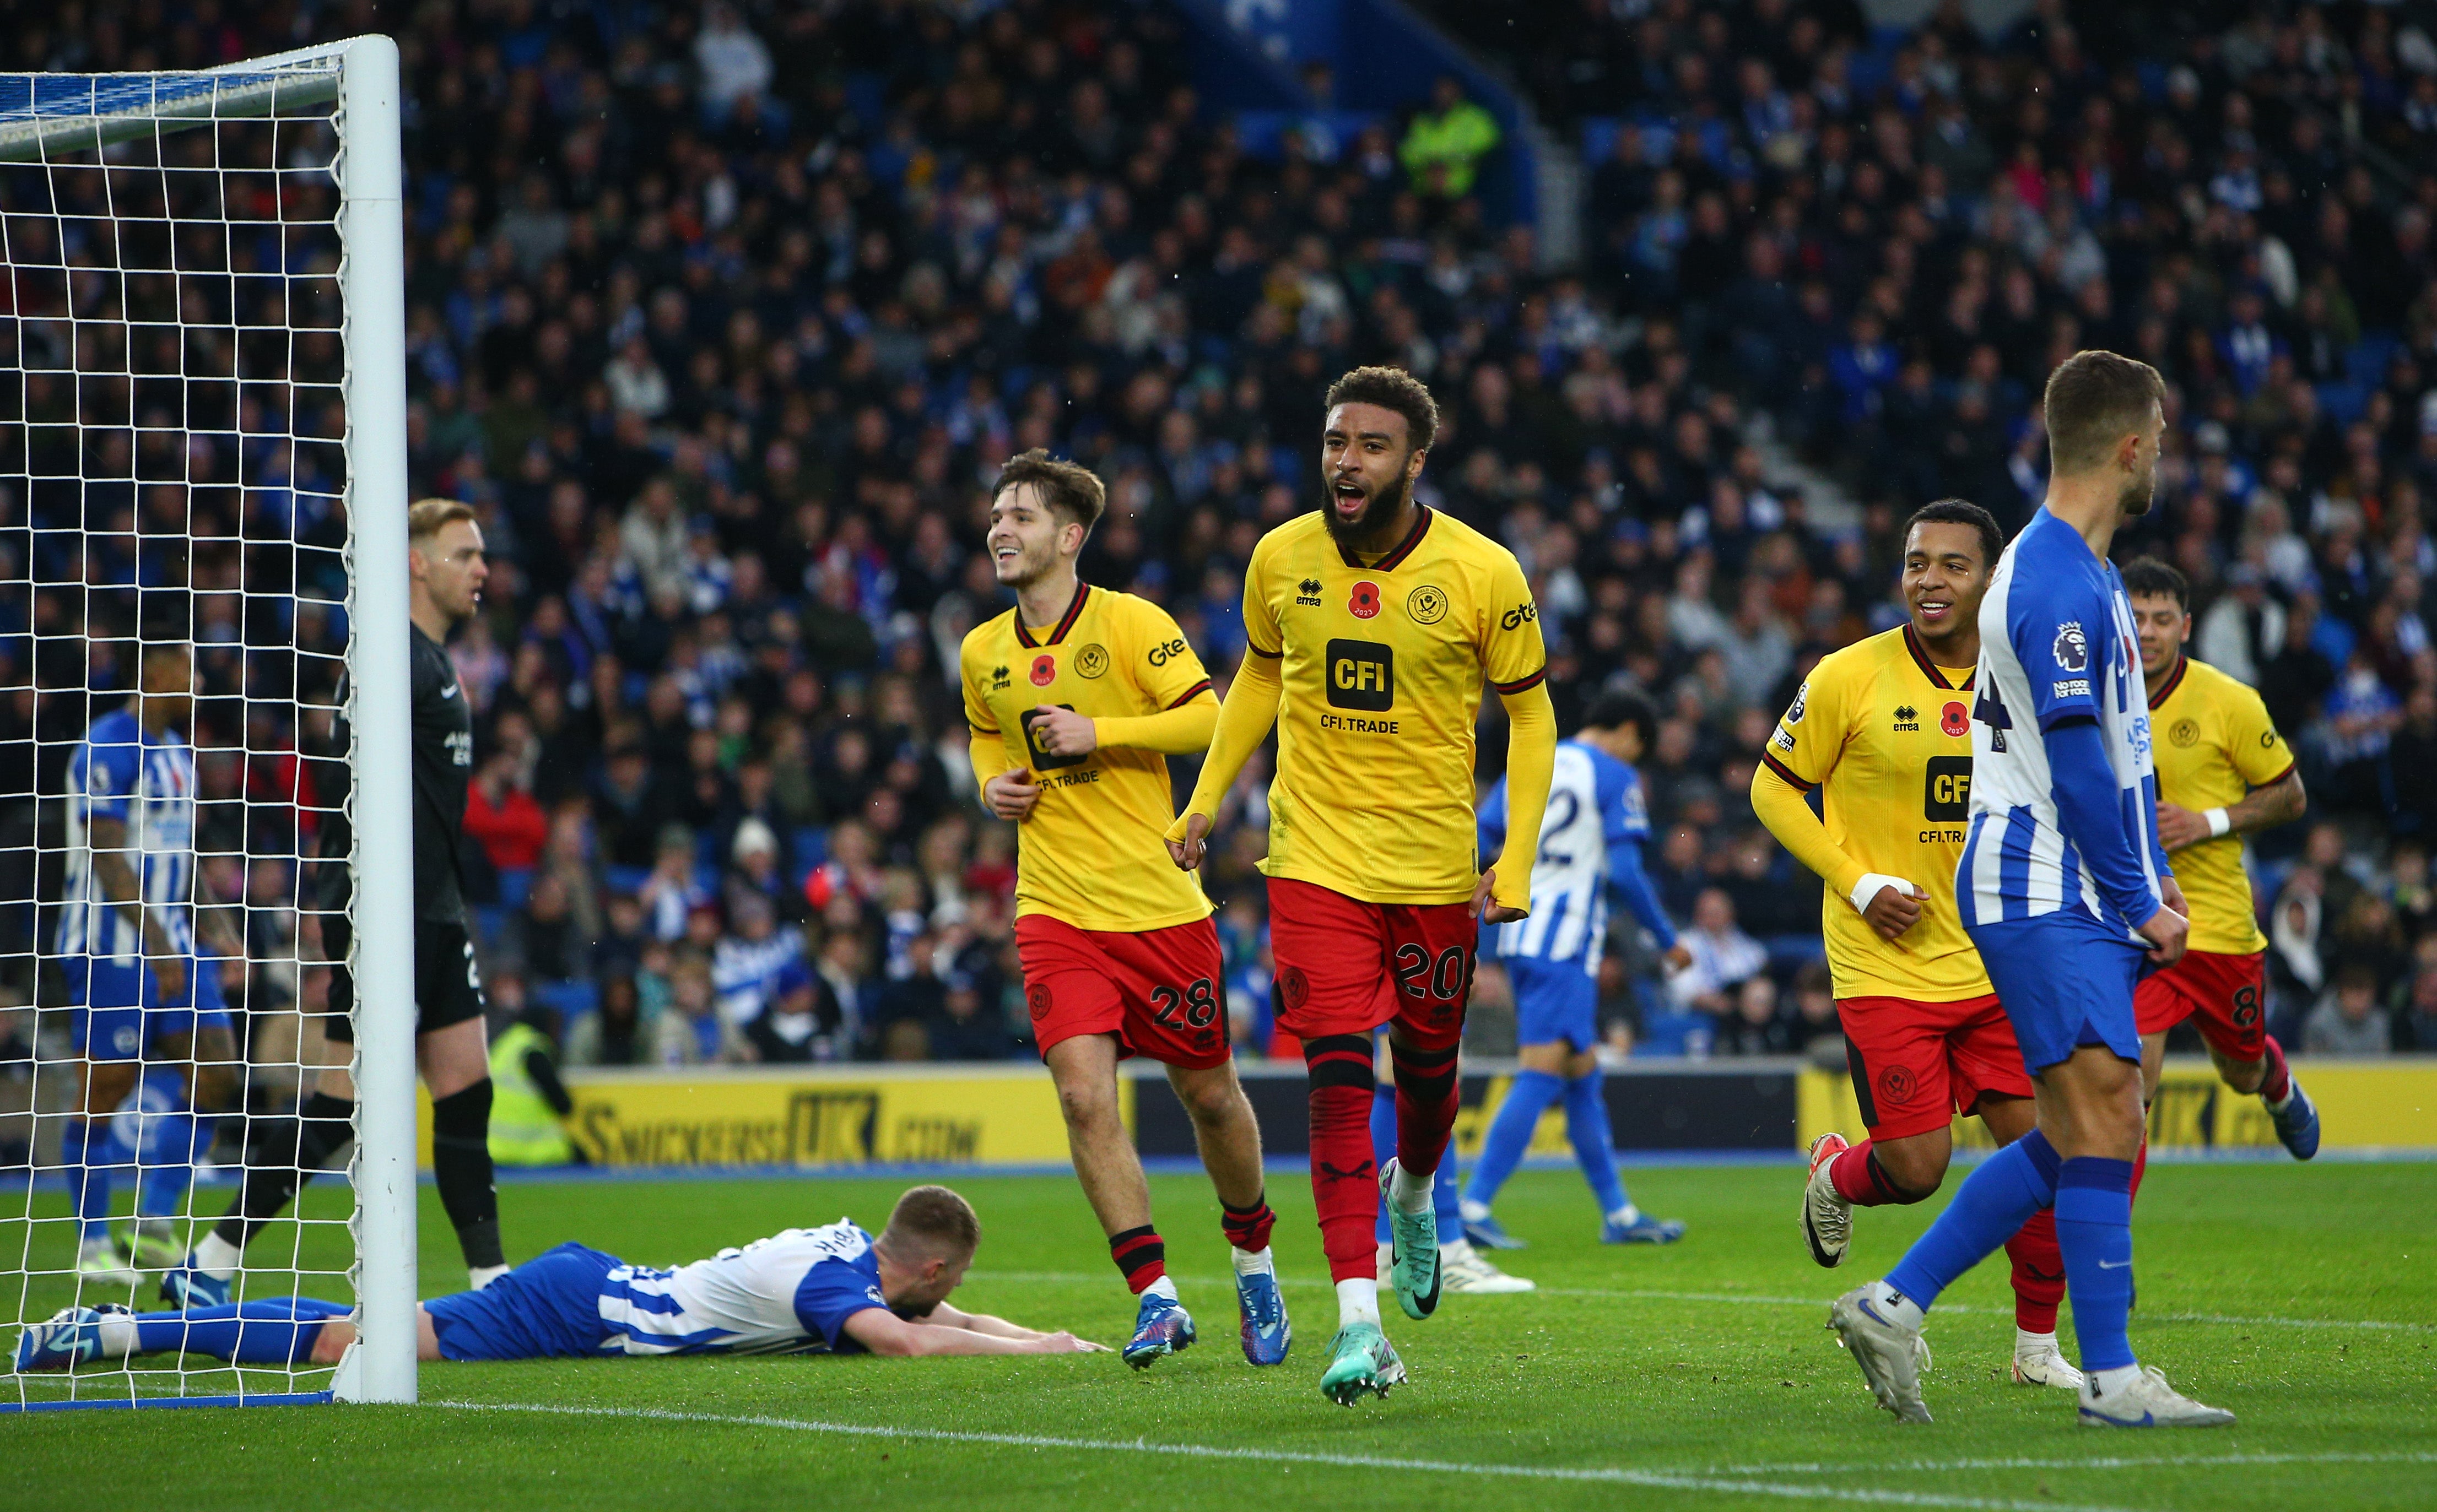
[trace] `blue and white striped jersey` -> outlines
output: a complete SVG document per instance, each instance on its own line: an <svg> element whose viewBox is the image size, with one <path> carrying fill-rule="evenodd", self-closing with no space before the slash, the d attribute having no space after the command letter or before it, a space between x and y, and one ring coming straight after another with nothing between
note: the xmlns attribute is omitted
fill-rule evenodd
<svg viewBox="0 0 2437 1512"><path fill-rule="evenodd" d="M850 1316L871 1308L886 1309L870 1235L847 1219L815 1228L794 1228L669 1271L623 1263L607 1272L598 1305L605 1330L601 1354L654 1355L714 1352L751 1353L859 1350L861 1347L842 1330Z"/></svg>
<svg viewBox="0 0 2437 1512"><path fill-rule="evenodd" d="M1579 964L1595 974L1602 957L1607 920L1606 889L1616 885L1637 915L1670 946L1674 932L1658 909L1639 867L1639 849L1651 832L1642 783L1631 766L1580 740L1567 740L1556 746L1553 773L1532 877L1532 911L1528 918L1494 927L1488 947L1492 955ZM1501 778L1480 811L1481 854L1496 856L1503 847L1508 808L1506 782Z"/></svg>
<svg viewBox="0 0 2437 1512"><path fill-rule="evenodd" d="M2147 702L2130 604L2115 567L2096 558L2073 526L2042 509L2003 553L1979 613L1982 644L1973 720L1973 776L1968 834L1955 878L1959 911L1968 929L2074 908L2130 934L2163 899L2160 878L2165 871L2155 827L2156 789ZM2097 858L2083 855L2060 815L2060 789L2050 754L2063 725L2095 722L2109 767L2103 791L2113 792L2122 819L2119 844L2133 854ZM2139 920L2126 918L2127 895L2137 907L2136 876L2149 899ZM2128 880L2114 897L2100 882L2101 873Z"/></svg>
<svg viewBox="0 0 2437 1512"><path fill-rule="evenodd" d="M145 953L141 931L106 898L96 871L91 827L96 819L119 821L124 826L123 853L137 875L147 910L161 925L174 949L191 953L195 942L191 908L195 861L195 766L192 749L175 729L155 738L146 734L131 706L96 719L72 754L65 771L65 876L54 949L61 957L87 956L131 965Z"/></svg>

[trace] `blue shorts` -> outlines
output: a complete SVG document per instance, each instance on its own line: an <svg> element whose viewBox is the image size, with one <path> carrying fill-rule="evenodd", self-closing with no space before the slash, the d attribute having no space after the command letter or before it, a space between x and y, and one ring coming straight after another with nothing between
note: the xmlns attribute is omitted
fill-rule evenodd
<svg viewBox="0 0 2437 1512"><path fill-rule="evenodd" d="M570 1241L512 1269L481 1290L454 1294L422 1303L432 1318L442 1358L454 1361L490 1361L597 1356L612 1331L600 1316L600 1301L608 1273L625 1263L617 1258Z"/></svg>
<svg viewBox="0 0 2437 1512"><path fill-rule="evenodd" d="M2146 961L2146 950L2078 909L1968 929L2015 1034L2026 1069L2034 1074L2069 1058L2080 1045L2100 1045L2126 1061L2138 1064L2143 1056L2133 1006L2133 990Z"/></svg>
<svg viewBox="0 0 2437 1512"><path fill-rule="evenodd" d="M164 1000L157 976L147 962L71 955L60 960L73 1008L71 1017L72 1045L79 1053L96 1062L138 1060L164 1037L192 1033L198 1027L230 1027L219 979L219 958L186 957L186 987L174 999Z"/></svg>
<svg viewBox="0 0 2437 1512"><path fill-rule="evenodd" d="M1568 1041L1577 1052L1589 1050L1599 1043L1597 981L1581 961L1552 962L1532 957L1502 957L1514 987L1518 1046Z"/></svg>

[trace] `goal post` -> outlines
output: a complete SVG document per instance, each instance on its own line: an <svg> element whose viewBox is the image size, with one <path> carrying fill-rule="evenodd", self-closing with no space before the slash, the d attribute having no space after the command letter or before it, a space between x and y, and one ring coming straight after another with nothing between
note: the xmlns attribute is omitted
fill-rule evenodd
<svg viewBox="0 0 2437 1512"><path fill-rule="evenodd" d="M316 1069L302 982L320 959L299 944L319 907L310 831L345 805L357 1137L348 1218L305 1220L236 1284L239 1301L268 1301L290 1288L353 1303L359 1339L337 1365L165 1357L90 1362L66 1374L0 1379L0 1408L416 1399L416 1142L401 94L397 45L377 34L191 73L0 76L0 700L39 776L0 795L33 838L0 898L0 1059L13 1032L32 1045L21 1178L0 1102L0 1188L24 1201L0 1200L0 1326L40 1324L61 1306L169 1311L153 1294L166 1262L128 1254L129 1281L82 1263L96 1162L119 1159L117 1225L141 1173L202 1158L204 1138L156 1160L149 1132L184 1078L201 1123L202 1066L155 1050L152 1017L143 1014L135 1092L116 1110L89 1105L69 1023L99 1023L105 962L155 988L140 960L163 946L102 946L114 912L151 920L184 912L188 989L232 990L241 1096L226 1123L263 1114L260 1084L308 1092ZM144 762L122 831L90 826L108 807L95 720L148 705L144 669L164 641L184 647L195 677L184 767L151 768L154 732L118 739ZM198 1188L171 1220L146 1212L190 1248L236 1195L234 1183ZM141 879L133 911L114 910L109 857ZM204 908L239 922L227 947L205 939ZM321 750L342 688L349 748ZM169 836L164 794L185 799L186 828ZM99 920L89 939L58 922L71 914ZM106 1130L135 1153L96 1156ZM343 773L313 789L317 761ZM289 1038L258 1030L285 1013Z"/></svg>

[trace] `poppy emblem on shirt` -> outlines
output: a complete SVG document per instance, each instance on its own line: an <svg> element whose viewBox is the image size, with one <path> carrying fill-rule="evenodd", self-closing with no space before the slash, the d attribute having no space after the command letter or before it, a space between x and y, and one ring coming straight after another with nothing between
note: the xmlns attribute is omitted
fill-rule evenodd
<svg viewBox="0 0 2437 1512"><path fill-rule="evenodd" d="M1941 711L1940 728L1947 737L1961 737L1969 732L1968 711L1961 702L1948 702Z"/></svg>
<svg viewBox="0 0 2437 1512"><path fill-rule="evenodd" d="M1376 616L1381 606L1380 590L1376 583L1362 580L1353 584L1348 604L1349 611L1358 618L1367 619Z"/></svg>
<svg viewBox="0 0 2437 1512"><path fill-rule="evenodd" d="M1043 653L1035 658L1030 670L1030 680L1036 686L1048 686L1055 679L1057 674L1056 660L1053 654Z"/></svg>

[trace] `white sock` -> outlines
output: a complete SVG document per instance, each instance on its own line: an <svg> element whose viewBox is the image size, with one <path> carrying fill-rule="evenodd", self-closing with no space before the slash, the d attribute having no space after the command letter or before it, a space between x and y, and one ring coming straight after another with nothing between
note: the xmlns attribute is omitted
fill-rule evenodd
<svg viewBox="0 0 2437 1512"><path fill-rule="evenodd" d="M1391 1180L1391 1197L1397 1207L1410 1215L1430 1210L1433 1205L1433 1185L1434 1172L1412 1172L1399 1161L1395 1164Z"/></svg>
<svg viewBox="0 0 2437 1512"><path fill-rule="evenodd" d="M1173 1277L1164 1275L1144 1288L1140 1295L1156 1295L1172 1302L1179 1300L1177 1289Z"/></svg>
<svg viewBox="0 0 2437 1512"><path fill-rule="evenodd" d="M1883 1316L1903 1327L1919 1330L1925 1316L1925 1310L1913 1300L1897 1292L1883 1279L1869 1284L1868 1295Z"/></svg>
<svg viewBox="0 0 2437 1512"><path fill-rule="evenodd" d="M98 1333L99 1344L98 1354L101 1359L124 1359L133 1354L137 1341L137 1326L133 1317L106 1315L99 1325Z"/></svg>
<svg viewBox="0 0 2437 1512"><path fill-rule="evenodd" d="M2140 1378L2140 1368L2137 1364L2094 1372L2085 1372L2091 1395L2095 1398L2103 1398L2127 1388Z"/></svg>
<svg viewBox="0 0 2437 1512"><path fill-rule="evenodd" d="M1460 1214L1464 1221L1477 1224L1487 1220L1493 1215L1490 1205L1466 1198L1460 1200Z"/></svg>
<svg viewBox="0 0 2437 1512"><path fill-rule="evenodd" d="M2282 1112L2292 1101L2297 1084L2293 1081L2288 1072L2288 1091L2282 1100L2270 1101L2264 1092L2258 1094L2263 1105L2272 1112Z"/></svg>
<svg viewBox="0 0 2437 1512"><path fill-rule="evenodd" d="M241 1263L242 1250L223 1238L216 1230L208 1233L195 1247L192 1257L193 1267L217 1279L225 1280L233 1278Z"/></svg>
<svg viewBox="0 0 2437 1512"><path fill-rule="evenodd" d="M1340 1304L1340 1329L1358 1323L1367 1323L1376 1327L1381 1321L1377 1295L1377 1282L1372 1277L1356 1277L1336 1282L1336 1288Z"/></svg>
<svg viewBox="0 0 2437 1512"><path fill-rule="evenodd" d="M2018 1328L2015 1353L2017 1359L2027 1359L2049 1353L2060 1352L2055 1332L2035 1332Z"/></svg>
<svg viewBox="0 0 2437 1512"><path fill-rule="evenodd" d="M469 1290L480 1291L500 1277L506 1275L511 1267L502 1264L490 1267L468 1267Z"/></svg>
<svg viewBox="0 0 2437 1512"><path fill-rule="evenodd" d="M1640 1215L1637 1206L1629 1201L1622 1208L1606 1215L1607 1221L1622 1226L1629 1226L1637 1223Z"/></svg>
<svg viewBox="0 0 2437 1512"><path fill-rule="evenodd" d="M1275 1275L1272 1248L1266 1246L1257 1251L1248 1251L1231 1246L1231 1259L1236 1274L1240 1277L1260 1274Z"/></svg>

